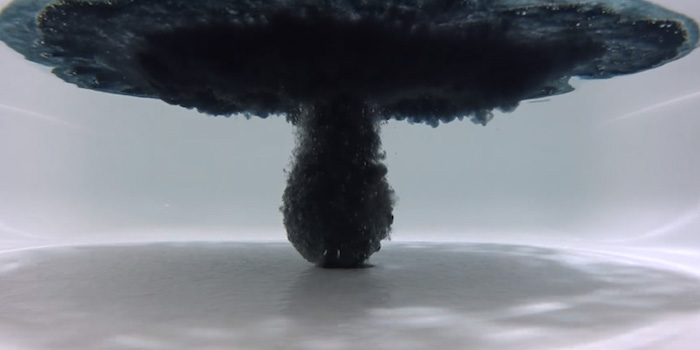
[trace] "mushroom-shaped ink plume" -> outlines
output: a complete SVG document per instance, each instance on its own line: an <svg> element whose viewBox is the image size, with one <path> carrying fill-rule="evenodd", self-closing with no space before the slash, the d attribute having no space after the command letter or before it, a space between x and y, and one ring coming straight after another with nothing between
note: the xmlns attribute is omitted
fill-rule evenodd
<svg viewBox="0 0 700 350"><path fill-rule="evenodd" d="M491 120L493 110L512 111L522 100L571 92L570 77L605 78L651 69L684 56L697 47L698 27L691 19L641 0L167 0L14 0L0 15L0 39L30 60L52 67L55 75L80 87L112 93L148 97L215 115L267 116L282 113L297 129L297 144L281 208L290 241L306 260L327 267L360 267L388 236L393 219L393 192L387 182L379 133L382 120L399 119L432 125L465 118L482 125Z"/></svg>

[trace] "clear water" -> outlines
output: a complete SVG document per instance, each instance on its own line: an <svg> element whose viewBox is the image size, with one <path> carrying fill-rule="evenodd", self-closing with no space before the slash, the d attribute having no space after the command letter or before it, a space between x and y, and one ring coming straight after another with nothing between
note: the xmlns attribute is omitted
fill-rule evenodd
<svg viewBox="0 0 700 350"><path fill-rule="evenodd" d="M323 271L304 263L286 243L240 247L231 241L285 241L279 205L293 144L293 129L282 119L213 118L155 101L104 94L78 89L53 77L48 71L2 46L0 53L0 294L0 347L11 349L195 349L294 348L362 348L581 349L688 349L699 341L690 326L697 324L699 287L694 276L700 265L700 166L695 150L700 149L700 123L695 112L700 106L700 56L697 51L678 61L643 73L600 81L573 81L575 93L524 103L513 113L497 115L485 128L466 122L430 127L390 121L381 130L391 184L400 196L394 214L393 241L372 258L375 268L357 271ZM700 4L684 0L658 0L660 4L700 20ZM85 243L102 247L25 250L32 247L68 246ZM462 243L411 245L401 241L458 242ZM187 243L193 241L228 242L219 244Z"/></svg>

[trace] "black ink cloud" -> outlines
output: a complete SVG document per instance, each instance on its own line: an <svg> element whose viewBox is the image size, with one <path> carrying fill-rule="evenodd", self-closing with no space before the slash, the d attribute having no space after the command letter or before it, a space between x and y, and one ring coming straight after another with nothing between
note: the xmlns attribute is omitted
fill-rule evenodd
<svg viewBox="0 0 700 350"><path fill-rule="evenodd" d="M358 266L379 248L379 242L388 236L392 219L393 193L386 182L378 121L402 118L432 125L464 118L486 125L495 109L511 111L523 100L571 92L570 77L605 78L647 70L679 58L696 48L699 28L692 20L641 0L388 0L249 0L235 1L213 0L15 0L0 15L0 39L27 59L53 67L57 77L81 87L105 92L153 98L214 115L244 114L263 117L282 113L299 128L298 145L282 209L290 239L306 259L327 266Z"/></svg>

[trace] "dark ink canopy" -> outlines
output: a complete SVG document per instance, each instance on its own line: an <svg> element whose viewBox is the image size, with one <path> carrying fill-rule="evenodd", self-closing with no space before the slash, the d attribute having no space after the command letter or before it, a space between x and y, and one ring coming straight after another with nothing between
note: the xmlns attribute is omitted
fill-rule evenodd
<svg viewBox="0 0 700 350"><path fill-rule="evenodd" d="M15 0L0 15L0 39L31 60L53 67L55 75L80 87L112 93L149 97L216 115L243 113L265 117L274 113L287 113L301 106L341 96L352 96L372 106L382 118L398 118L431 124L466 117L480 123L487 122L493 109L512 110L521 100L570 92L569 77L604 78L647 70L683 56L696 46L699 31L692 20L641 0L432 0L403 0L381 1L357 0L253 0L242 1L190 0Z"/></svg>

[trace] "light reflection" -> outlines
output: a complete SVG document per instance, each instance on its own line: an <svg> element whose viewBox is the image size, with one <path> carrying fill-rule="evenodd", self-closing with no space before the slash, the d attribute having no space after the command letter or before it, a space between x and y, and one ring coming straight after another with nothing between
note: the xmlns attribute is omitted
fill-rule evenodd
<svg viewBox="0 0 700 350"><path fill-rule="evenodd" d="M641 235L628 238L610 240L606 241L611 243L636 241L648 239L652 239L664 237L676 233L685 227L697 221L700 217L700 199L698 203L677 217L664 224Z"/></svg>
<svg viewBox="0 0 700 350"><path fill-rule="evenodd" d="M698 91L693 93L675 98L659 103L653 105L630 113L619 116L604 122L602 125L605 126L648 113L689 100L694 99L700 97L700 91Z"/></svg>
<svg viewBox="0 0 700 350"><path fill-rule="evenodd" d="M4 238L8 235L19 238L26 239L35 239L40 238L32 234L11 226L2 220L0 218L0 238Z"/></svg>
<svg viewBox="0 0 700 350"><path fill-rule="evenodd" d="M20 115L31 117L44 121L50 122L67 128L71 130L89 134L92 133L92 130L80 125L49 115L26 109L18 107L0 103L0 109L16 113Z"/></svg>

